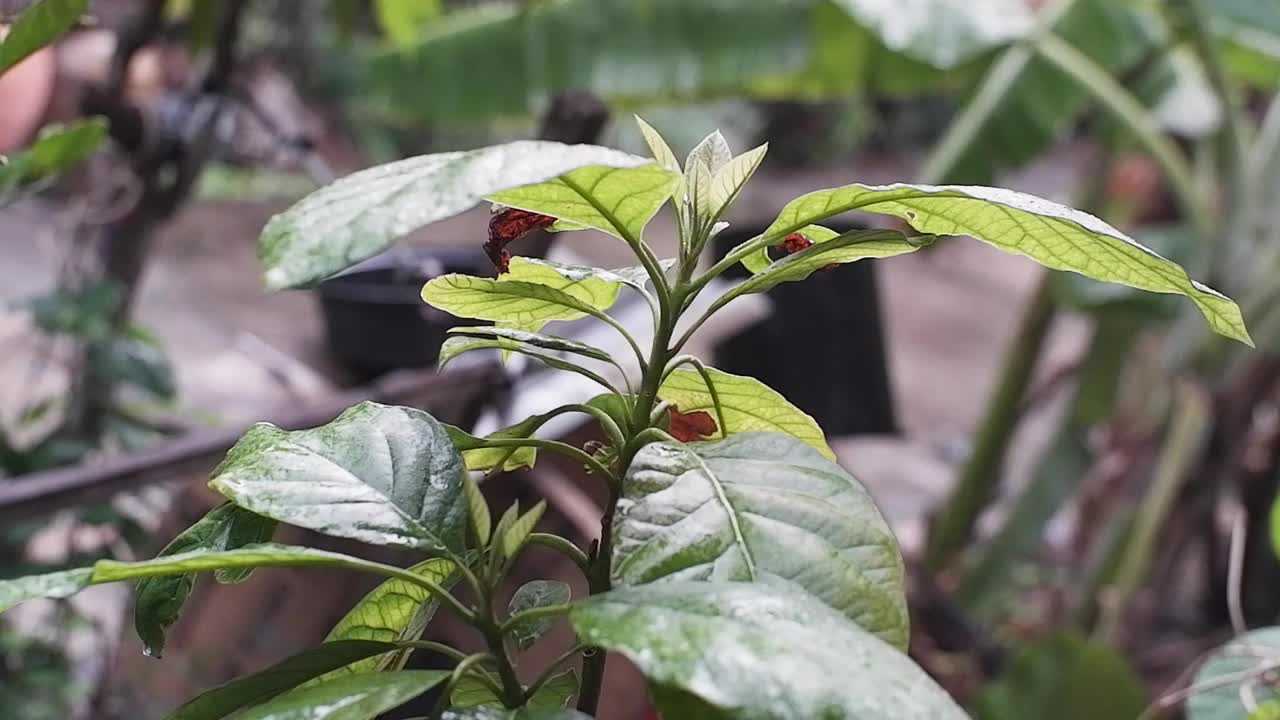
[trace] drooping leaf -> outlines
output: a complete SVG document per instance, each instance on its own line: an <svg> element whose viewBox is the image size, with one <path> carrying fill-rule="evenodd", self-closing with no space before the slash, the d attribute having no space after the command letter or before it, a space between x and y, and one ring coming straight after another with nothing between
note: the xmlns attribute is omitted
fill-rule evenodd
<svg viewBox="0 0 1280 720"><path fill-rule="evenodd" d="M203 693L175 710L166 720L220 720L243 708L261 703L323 675L360 662L376 662L376 657L396 650L397 646L389 643L369 640L344 640L336 642L329 642L286 659L260 672L245 675Z"/></svg>
<svg viewBox="0 0 1280 720"><path fill-rule="evenodd" d="M345 640L367 640L383 642L394 642L418 639L438 609L439 601L421 586L399 578L392 578L374 588L333 627L326 638L326 644ZM444 558L432 558L408 568L408 572L421 576L447 590L457 579L458 575L454 563ZM381 658L371 658L350 664L343 672L366 672L398 667L407 656L408 650L401 650Z"/></svg>
<svg viewBox="0 0 1280 720"><path fill-rule="evenodd" d="M535 359L552 368L581 375L590 379L606 389L612 387L608 380L601 375L566 358L540 349L534 346L500 337L487 338L455 335L446 339L440 350L438 364L442 368L451 360L464 353L479 350L497 350L522 354Z"/></svg>
<svg viewBox="0 0 1280 720"><path fill-rule="evenodd" d="M39 49L48 45L73 27L88 8L90 0L36 0L17 17L0 44L0 75Z"/></svg>
<svg viewBox="0 0 1280 720"><path fill-rule="evenodd" d="M524 468L532 468L536 459L536 448L531 447L509 448L487 448L483 446L485 438L479 438L450 424L444 426L455 446L462 454L467 471L490 471L502 463L503 471L512 471ZM517 424L489 435L489 439L511 439L531 437L540 423L544 416L533 416Z"/></svg>
<svg viewBox="0 0 1280 720"><path fill-rule="evenodd" d="M64 171L88 157L106 137L106 123L98 118L90 118L63 125L50 125L43 128L31 146L7 157L0 156L0 192L9 192L18 188L24 183Z"/></svg>
<svg viewBox="0 0 1280 720"><path fill-rule="evenodd" d="M1235 639L1220 648L1204 662L1195 675L1192 685L1206 687L1203 691L1192 694L1186 701L1186 720L1249 720L1249 712L1242 699L1242 688L1247 688L1244 692L1250 693L1258 706L1280 700L1280 692L1263 679L1263 671L1280 661L1280 628L1269 627L1252 631Z"/></svg>
<svg viewBox="0 0 1280 720"><path fill-rule="evenodd" d="M1016 40L1026 35L1034 27L1034 17L1030 6L1023 0L993 0L976 7L965 0L908 0L896 3L886 3L875 0L834 0L836 4L850 14L855 21L872 31L886 47L943 69L951 68L987 50Z"/></svg>
<svg viewBox="0 0 1280 720"><path fill-rule="evenodd" d="M527 512L509 524L500 535L501 546L501 553L506 558L514 558L536 526L546 509L546 501L542 500Z"/></svg>
<svg viewBox="0 0 1280 720"><path fill-rule="evenodd" d="M486 546L491 536L492 522L488 503L478 485L473 478L468 475L464 479L464 488L466 495L471 526L479 546Z"/></svg>
<svg viewBox="0 0 1280 720"><path fill-rule="evenodd" d="M513 615L526 610L542 607L568 604L572 598L571 588L565 583L547 580L534 580L523 584L513 595L508 606L508 614ZM512 629L512 638L519 649L524 650L529 648L549 630L552 624L552 618L536 618L516 624Z"/></svg>
<svg viewBox="0 0 1280 720"><path fill-rule="evenodd" d="M621 238L628 236L638 239L644 227L671 195L679 176L655 162L638 167L588 167L568 172L557 178L538 184L519 187L491 194L490 199L501 204L547 215L581 226L594 228Z"/></svg>
<svg viewBox="0 0 1280 720"><path fill-rule="evenodd" d="M790 403L778 393L754 378L736 375L709 368L708 372L720 401L726 426L722 430L727 434L756 431L771 431L789 434L812 446L829 459L834 459L835 455L827 444L823 432L814 419ZM684 414L704 410L717 419L713 398L701 374L693 369L677 369L668 376L659 389L659 398L673 402Z"/></svg>
<svg viewBox="0 0 1280 720"><path fill-rule="evenodd" d="M460 553L464 549L466 510L462 484L463 462L442 424L420 410L365 402L350 408L329 424L313 429L289 432L265 423L250 428L214 472L210 486L237 504L265 516L322 533L378 544Z"/></svg>
<svg viewBox="0 0 1280 720"><path fill-rule="evenodd" d="M215 508L190 527L181 533L158 554L162 557L197 550L217 551L228 550L269 541L275 529L276 522L228 503ZM158 657L162 654L165 640L165 630L176 621L195 584L196 575L182 575L174 577L160 577L141 580L135 591L135 628L144 645L146 654ZM217 573L218 581L231 583L244 581L252 570L222 570Z"/></svg>
<svg viewBox="0 0 1280 720"><path fill-rule="evenodd" d="M565 338L528 332L512 328L481 326L465 326L449 330L449 335L473 338L492 338L530 346L541 349L574 354L604 362L612 362L611 356L605 351L586 344Z"/></svg>
<svg viewBox="0 0 1280 720"><path fill-rule="evenodd" d="M373 563L342 554L294 546L266 543L225 551L198 550L136 562L100 561L91 567L0 581L0 612L33 598L67 598L92 585L147 578L219 571L242 571L260 567L332 567L384 573L384 568Z"/></svg>
<svg viewBox="0 0 1280 720"><path fill-rule="evenodd" d="M1081 718L1104 720L1132 720L1140 716L1147 705L1144 688L1125 659L1107 646L1087 640L1069 632L1063 632L1032 644L1022 652L1011 668L996 681L983 689L975 704L975 720L1021 720L1032 717L1042 720L1074 720Z"/></svg>
<svg viewBox="0 0 1280 720"><path fill-rule="evenodd" d="M615 585L636 586L663 581L749 581L803 589L889 643L905 649L908 633L903 564L894 537L869 494L852 476L805 444L781 433L742 433L724 440L686 444L665 442L646 445L636 455L628 470L614 520L616 534L612 570Z"/></svg>
<svg viewBox="0 0 1280 720"><path fill-rule="evenodd" d="M620 589L581 600L569 615L581 641L626 655L659 689L676 689L698 697L713 714L697 714L698 720L812 720L816 718L857 718L861 720L963 720L966 716L950 697L904 654L806 594L758 584L675 582Z"/></svg>
<svg viewBox="0 0 1280 720"><path fill-rule="evenodd" d="M1251 345L1240 310L1232 300L1189 278L1185 270L1092 215L1027 194L1004 189L970 186L938 186L908 185L868 186L856 184L810 193L788 203L764 235L776 238L840 213L855 210L897 216L921 232L942 235L969 235L1004 251L1025 256L1053 269L1074 271L1096 280L1118 283L1149 291L1185 295L1196 304L1214 331Z"/></svg>
<svg viewBox="0 0 1280 720"><path fill-rule="evenodd" d="M651 164L649 160L606 148L541 141L520 141L471 151L443 153L412 158L372 168L350 175L312 194L268 222L259 240L259 255L264 267L267 287L274 289L311 284L377 253L402 236L418 228L468 210L486 197L505 189L544 182L573 170L590 166L625 168Z"/></svg>
<svg viewBox="0 0 1280 720"><path fill-rule="evenodd" d="M372 720L387 711L395 708L422 694L450 676L447 671L410 670L384 673L349 674L280 695L237 716L237 720Z"/></svg>
<svg viewBox="0 0 1280 720"><path fill-rule="evenodd" d="M768 264L768 255L764 255L766 264L760 267L754 254L742 262L756 273L717 300L713 306L722 306L738 296L754 293L767 292L783 282L800 281L816 271L834 264L842 264L870 258L883 258L912 252L933 243L935 236L908 237L899 232L887 230L858 230L842 234L817 226L810 226L801 233L815 244L811 247Z"/></svg>

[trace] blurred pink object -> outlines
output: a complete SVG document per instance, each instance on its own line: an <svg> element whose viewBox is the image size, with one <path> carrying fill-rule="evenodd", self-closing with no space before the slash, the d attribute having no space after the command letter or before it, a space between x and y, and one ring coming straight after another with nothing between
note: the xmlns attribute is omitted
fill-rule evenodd
<svg viewBox="0 0 1280 720"><path fill-rule="evenodd" d="M38 51L7 71L0 75L0 153L12 152L28 143L41 123L50 103L54 88L56 72L56 56L48 47Z"/></svg>

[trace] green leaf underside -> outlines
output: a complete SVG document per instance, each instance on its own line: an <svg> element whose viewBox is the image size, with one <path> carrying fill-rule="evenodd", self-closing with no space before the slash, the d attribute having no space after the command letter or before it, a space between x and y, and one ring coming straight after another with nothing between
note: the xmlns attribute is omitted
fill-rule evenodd
<svg viewBox="0 0 1280 720"><path fill-rule="evenodd" d="M528 701L527 709L554 709L566 707L577 693L579 684L577 673L572 669L567 669L549 678ZM491 688L473 675L468 674L456 684L450 697L451 710L456 711L485 708L508 713L499 697L494 694ZM474 715L461 714L454 717L485 717L518 718L527 716L506 714L490 715L484 714ZM578 717L574 715L564 716L555 713L547 715L537 715L531 717ZM446 713L445 717L451 717Z"/></svg>
<svg viewBox="0 0 1280 720"><path fill-rule="evenodd" d="M844 718L863 720L962 720L967 717L951 698L905 655L810 596L765 585L742 583L664 583L616 590L580 601L569 615L581 641L624 654L657 686L681 690L694 695L721 714L696 717L742 720L834 720Z"/></svg>
<svg viewBox="0 0 1280 720"><path fill-rule="evenodd" d="M839 235L825 228L810 226L804 233L815 245L798 253L790 255L756 269L759 263L758 258L754 255L744 262L755 274L738 285L715 302L715 306L722 306L732 299L745 294L767 292L782 283L803 280L815 271L833 264L843 264L871 258L885 258L912 252L933 243L934 236L908 237L899 232L888 230L859 230Z"/></svg>
<svg viewBox="0 0 1280 720"><path fill-rule="evenodd" d="M445 425L446 429L456 448L461 451L467 471L488 471L494 469L499 463L503 463L503 470L508 472L524 468L532 468L536 460L536 448L531 447L509 448L486 448L482 446L485 438L480 438L451 425ZM517 424L490 434L487 439L518 439L531 437L544 417L540 415L531 417Z"/></svg>
<svg viewBox="0 0 1280 720"><path fill-rule="evenodd" d="M1203 663L1192 682L1193 686L1214 685L1189 697L1186 703L1187 720L1245 720L1250 717L1241 697L1241 686L1248 686L1256 703L1260 705L1280 699L1280 693L1261 678L1262 669L1250 673L1253 669L1273 667L1280 662L1280 628L1270 627L1252 631L1239 637L1220 648ZM1237 675L1239 680L1223 682Z"/></svg>
<svg viewBox="0 0 1280 720"><path fill-rule="evenodd" d="M574 283L582 283L593 279L604 283L625 284L643 292L646 290L649 279L647 271L641 266L611 269L605 269L588 266L577 265L536 258L513 258L512 274L503 275L501 279L517 279L544 284L561 289L567 288L564 282L550 277L545 271L549 270ZM677 259L671 258L659 262L660 267L665 271L669 270L677 263ZM609 305L596 305L602 309L611 306L613 301L609 299ZM596 292L602 297L609 297L602 292ZM590 299L578 295L585 300Z"/></svg>
<svg viewBox="0 0 1280 720"><path fill-rule="evenodd" d="M72 27L88 9L89 0L38 0L30 5L15 20L0 45L0 74L4 72L41 48L47 46Z"/></svg>
<svg viewBox="0 0 1280 720"><path fill-rule="evenodd" d="M288 432L268 424L257 424L245 434L214 473L210 486L237 504L265 516L322 533L377 544L387 544L434 551L447 550L460 553L464 549L466 510L462 486L463 462L441 423L420 410L365 402L350 408L329 424L314 429Z"/></svg>
<svg viewBox="0 0 1280 720"><path fill-rule="evenodd" d="M349 611L331 630L325 640L326 644L342 641L359 640L390 642L413 640L419 638L438 608L439 602L425 588L402 579L392 578L377 586ZM408 571L432 581L447 590L458 577L454 563L444 558L433 558L409 567ZM365 659L347 666L340 671L346 673L365 672L386 669L399 663L409 652L401 651L392 656Z"/></svg>
<svg viewBox="0 0 1280 720"><path fill-rule="evenodd" d="M159 553L161 557L197 550L215 551L228 550L270 541L276 525L274 521L228 503L215 508L194 524L182 532ZM173 577L151 578L140 581L135 591L135 627L147 654L160 658L165 644L165 630L176 621L195 584L196 575L190 574ZM220 582L231 583L243 581L251 573L251 569L218 571L217 577Z"/></svg>
<svg viewBox="0 0 1280 720"><path fill-rule="evenodd" d="M414 670L408 671L343 675L316 685L298 689L281 695L238 716L236 720L372 720L382 713L395 708L422 694L449 677L449 673L444 671Z"/></svg>
<svg viewBox="0 0 1280 720"><path fill-rule="evenodd" d="M91 567L33 576L0 582L0 611L23 602L38 598L62 598L71 596L91 585L155 577L227 570L234 571L273 566L280 567L291 566L342 567L377 572L377 565L347 555L301 547L267 543L226 551L198 550L137 562L100 561Z"/></svg>
<svg viewBox="0 0 1280 720"><path fill-rule="evenodd" d="M535 331L548 321L577 319L601 310L591 301L586 301L567 292L542 284L531 282L494 280L458 274L448 274L433 279L424 286L422 297L430 305L459 317L513 323L526 331Z"/></svg>
<svg viewBox="0 0 1280 720"><path fill-rule="evenodd" d="M501 204L547 215L579 225L594 228L619 237L625 233L638 238L643 228L670 196L679 176L654 162L638 167L584 167L539 184L527 185L491 194L488 199Z"/></svg>
<svg viewBox="0 0 1280 720"><path fill-rule="evenodd" d="M535 359L554 369L581 374L591 379L603 387L611 387L605 377L571 361L562 355L544 351L535 346L498 337L485 338L455 335L446 339L441 348L437 362L438 366L442 368L459 355L476 350L498 350L506 352L515 352Z"/></svg>
<svg viewBox="0 0 1280 720"><path fill-rule="evenodd" d="M727 427L721 429L727 434L755 431L769 431L789 434L812 446L828 459L835 460L835 455L826 442L824 434L814 419L790 403L781 395L756 379L732 374L709 368L708 373L719 397ZM707 411L713 418L717 417L712 396L700 373L694 369L681 369L673 371L660 387L658 394L661 399L672 402L684 413Z"/></svg>
<svg viewBox="0 0 1280 720"><path fill-rule="evenodd" d="M1238 306L1223 295L1190 279L1180 266L1151 251L1095 216L1031 195L1005 189L975 186L935 186L899 184L883 186L852 185L810 193L790 202L763 235L776 238L837 214L854 210L898 216L920 232L937 235L968 235L1010 253L1024 255L1052 269L1073 271L1096 280L1114 282L1149 291L1185 295L1196 304L1214 331L1252 345Z"/></svg>
<svg viewBox="0 0 1280 720"><path fill-rule="evenodd" d="M397 650L395 645L367 640L346 640L328 643L293 656L262 671L240 677L203 693L180 707L168 716L166 720L220 720L243 708L266 701L313 679L355 663L376 662L376 656Z"/></svg>
<svg viewBox="0 0 1280 720"><path fill-rule="evenodd" d="M612 362L611 356L605 351L583 343L559 337L528 332L513 328L476 326L465 326L450 330L450 335L471 338L488 338L510 343L526 345L545 350L574 354L604 362Z"/></svg>
<svg viewBox="0 0 1280 720"><path fill-rule="evenodd" d="M571 171L590 166L622 168L646 165L652 161L608 148L541 141L520 141L476 150L421 156L387 164L352 174L312 194L269 221L260 238L258 247L268 288L276 289L311 284L381 251L398 238L420 227L464 212L491 195L510 188L545 182Z"/></svg>
<svg viewBox="0 0 1280 720"><path fill-rule="evenodd" d="M572 596L571 589L566 583L548 580L533 580L524 584L513 594L508 607L509 615L536 608L568 604ZM553 623L553 618L533 618L516 624L512 629L512 637L518 648L522 650L528 649L549 630Z"/></svg>
<svg viewBox="0 0 1280 720"><path fill-rule="evenodd" d="M616 530L612 574L615 585L635 586L662 581L749 581L803 589L887 642L905 649L909 625L905 597L903 564L894 537L869 494L852 476L805 444L780 433L742 433L720 441L685 444L664 442L648 444L636 455L628 471L614 520Z"/></svg>

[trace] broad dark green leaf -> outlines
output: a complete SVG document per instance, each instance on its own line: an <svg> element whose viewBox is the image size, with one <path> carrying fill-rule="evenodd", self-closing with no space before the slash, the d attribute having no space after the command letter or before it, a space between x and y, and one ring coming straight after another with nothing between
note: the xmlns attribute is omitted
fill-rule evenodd
<svg viewBox="0 0 1280 720"><path fill-rule="evenodd" d="M31 599L69 597L91 585L146 578L218 571L242 571L260 567L310 566L347 568L385 574L384 569L376 564L338 553L278 544L259 544L238 549L223 551L198 550L137 562L99 561L92 567L0 581L0 612Z"/></svg>
<svg viewBox="0 0 1280 720"><path fill-rule="evenodd" d="M903 563L895 539L869 493L850 475L803 442L779 433L742 433L723 440L698 443L649 443L637 453L628 470L614 519L615 539L612 572L615 585L636 586L662 581L751 581L805 590L890 644L906 648L909 624L905 596Z"/></svg>
<svg viewBox="0 0 1280 720"><path fill-rule="evenodd" d="M106 137L106 124L101 119L91 118L64 125L49 125L42 129L31 146L7 157L0 156L0 192L11 192L27 182L52 175L71 167L89 156Z"/></svg>
<svg viewBox="0 0 1280 720"><path fill-rule="evenodd" d="M1252 631L1226 644L1209 657L1198 670L1191 684L1207 688L1190 696L1186 702L1186 720L1250 720L1250 714L1242 700L1242 692L1250 693L1258 706L1280 700L1280 692L1263 679L1263 672L1280 661L1280 628L1269 627Z"/></svg>
<svg viewBox="0 0 1280 720"><path fill-rule="evenodd" d="M1092 215L1021 192L988 187L904 185L870 186L857 184L810 193L788 203L763 236L775 239L839 213L855 210L897 216L923 233L943 235L968 235L1007 252L1023 255L1053 269L1074 271L1096 280L1114 282L1149 291L1184 295L1196 304L1214 331L1248 344L1252 343L1237 305L1228 298L1189 278L1185 270Z"/></svg>
<svg viewBox="0 0 1280 720"><path fill-rule="evenodd" d="M754 378L736 375L709 368L708 374L719 398L726 425L722 430L729 435L742 432L765 431L785 433L797 438L812 446L829 459L835 459L822 431L814 419L786 400L783 396ZM713 397L701 374L694 369L678 369L670 374L660 387L659 398L673 403L684 413L704 411L717 418Z"/></svg>
<svg viewBox="0 0 1280 720"><path fill-rule="evenodd" d="M442 424L420 410L365 402L350 408L329 424L313 429L288 432L268 424L257 424L246 433L215 470L210 486L241 506L273 519L327 534L378 544L460 553L464 550L466 510L462 484L463 462Z"/></svg>
<svg viewBox="0 0 1280 720"><path fill-rule="evenodd" d="M362 640L393 642L418 639L438 609L439 601L421 586L399 578L393 578L377 586L349 611L331 630L326 638L326 644L339 641ZM408 572L421 576L448 590L458 577L454 563L444 558L432 558L408 568ZM406 649L381 658L371 658L350 664L343 672L365 672L398 667L408 654Z"/></svg>
<svg viewBox="0 0 1280 720"><path fill-rule="evenodd" d="M977 720L1023 720L1030 717L1039 720L1132 720L1140 716L1148 703L1142 683L1124 658L1108 647L1067 632L1063 632L1035 643L1023 651L1006 673L982 690L976 702L974 715Z"/></svg>
<svg viewBox="0 0 1280 720"><path fill-rule="evenodd" d="M362 661L376 661L376 657L396 650L397 646L389 643L366 640L345 640L337 642L329 642L291 657L262 671L240 677L203 693L180 707L168 716L167 720L220 720L243 708L263 702L325 674Z"/></svg>
<svg viewBox="0 0 1280 720"><path fill-rule="evenodd" d="M818 226L810 226L801 232L816 245L770 263L766 251L762 250L763 264L755 254L742 262L755 274L728 292L714 303L713 307L721 307L736 297L747 294L765 292L784 282L803 280L815 271L836 264L842 264L870 258L884 258L911 252L931 244L936 236L923 236L909 237L892 230L858 230L843 234Z"/></svg>
<svg viewBox="0 0 1280 720"><path fill-rule="evenodd" d="M36 0L16 18L0 46L0 75L39 49L48 45L74 26L88 8L90 0Z"/></svg>
<svg viewBox="0 0 1280 720"><path fill-rule="evenodd" d="M355 173L313 193L267 223L258 243L267 286L274 289L311 284L377 253L402 236L418 228L468 210L486 197L503 190L543 182L577 169L589 166L628 168L652 164L649 160L606 148L541 141L521 141L469 151L444 153L407 159Z"/></svg>
<svg viewBox="0 0 1280 720"><path fill-rule="evenodd" d="M489 471L501 464L504 471L512 471L523 468L532 468L536 460L536 448L531 447L509 448L483 448L485 438L480 438L452 425L444 425L454 445L462 454L467 471ZM531 416L520 423L488 435L489 439L511 439L531 437L546 416Z"/></svg>
<svg viewBox="0 0 1280 720"><path fill-rule="evenodd" d="M171 400L177 395L177 384L173 366L163 349L150 339L133 335L123 334L88 344L87 358L100 377L114 384L123 384L138 388L161 400Z"/></svg>
<svg viewBox="0 0 1280 720"><path fill-rule="evenodd" d="M566 583L548 580L533 580L522 585L512 596L507 610L510 615L535 608L568 604L572 598L571 589ZM549 630L553 622L553 618L536 618L516 624L512 629L512 639L520 650L528 649Z"/></svg>
<svg viewBox="0 0 1280 720"><path fill-rule="evenodd" d="M639 167L588 167L571 171L546 182L506 190L492 194L490 199L501 204L544 214L581 226L594 228L619 237L639 237L644 227L671 195L679 176L655 162Z"/></svg>
<svg viewBox="0 0 1280 720"><path fill-rule="evenodd" d="M675 582L620 589L581 600L569 615L582 642L624 654L655 686L692 693L718 713L698 715L699 720L806 720L850 718L861 720L961 720L967 717L951 698L904 654L807 594L758 584Z"/></svg>
<svg viewBox="0 0 1280 720"><path fill-rule="evenodd" d="M330 680L283 694L238 716L236 720L370 720L420 695L449 677L449 673L444 671L413 670L407 671L342 675Z"/></svg>
<svg viewBox="0 0 1280 720"><path fill-rule="evenodd" d="M169 543L158 555L163 557L195 550L218 551L229 550L270 541L276 525L274 521L228 503L215 508ZM172 577L161 577L145 579L138 583L135 593L134 626L144 645L144 651L149 655L160 657L163 651L166 629L176 621L195 584L196 576L191 574ZM245 580L252 570L218 570L217 577L220 582L234 583Z"/></svg>

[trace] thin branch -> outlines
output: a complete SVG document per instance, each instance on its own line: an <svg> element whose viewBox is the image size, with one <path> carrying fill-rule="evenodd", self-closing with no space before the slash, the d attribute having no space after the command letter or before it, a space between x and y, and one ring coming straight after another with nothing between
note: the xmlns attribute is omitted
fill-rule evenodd
<svg viewBox="0 0 1280 720"><path fill-rule="evenodd" d="M1237 508L1232 524L1229 549L1227 592L1227 604L1233 631L1238 635L1246 634L1248 628L1243 611L1241 597L1246 538L1247 534L1247 513L1243 505Z"/></svg>

